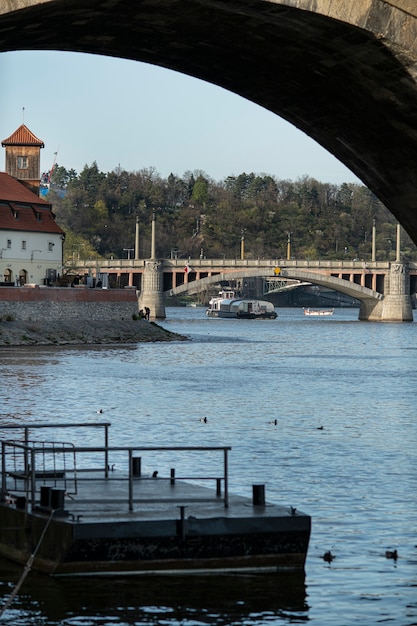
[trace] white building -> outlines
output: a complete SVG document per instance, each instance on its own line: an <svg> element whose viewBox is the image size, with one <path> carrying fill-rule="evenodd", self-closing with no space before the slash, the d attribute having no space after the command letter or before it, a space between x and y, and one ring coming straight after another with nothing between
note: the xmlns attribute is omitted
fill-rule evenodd
<svg viewBox="0 0 417 626"><path fill-rule="evenodd" d="M40 149L44 144L32 134L26 126L23 125L1 144L6 148L6 172L0 172L0 283L19 285L30 284L52 284L62 272L64 232L56 223L51 204L40 198L35 192L39 190L40 170Z"/></svg>

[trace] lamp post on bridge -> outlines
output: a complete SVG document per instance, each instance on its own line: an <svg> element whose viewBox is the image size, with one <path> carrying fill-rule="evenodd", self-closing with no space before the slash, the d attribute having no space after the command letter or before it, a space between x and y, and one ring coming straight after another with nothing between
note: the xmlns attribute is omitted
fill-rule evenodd
<svg viewBox="0 0 417 626"><path fill-rule="evenodd" d="M151 231L151 259L155 259L156 257L156 218L155 213L154 211L152 216Z"/></svg>
<svg viewBox="0 0 417 626"><path fill-rule="evenodd" d="M245 248L245 229L242 229L241 234L242 232L241 239L241 245L240 256L241 260L244 260Z"/></svg>
<svg viewBox="0 0 417 626"><path fill-rule="evenodd" d="M396 263L400 263L401 261L401 227L399 223L397 223L397 228L396 247Z"/></svg>
<svg viewBox="0 0 417 626"><path fill-rule="evenodd" d="M139 260L139 216L136 216L135 235L135 260Z"/></svg>
<svg viewBox="0 0 417 626"><path fill-rule="evenodd" d="M372 251L371 258L372 262L375 262L376 260L376 221L377 220L373 219L372 234Z"/></svg>
<svg viewBox="0 0 417 626"><path fill-rule="evenodd" d="M124 248L123 251L126 252L127 252L127 259L130 260L131 258L131 253L134 252L134 248Z"/></svg>
<svg viewBox="0 0 417 626"><path fill-rule="evenodd" d="M288 232L287 237L287 259L288 261L291 260L291 232Z"/></svg>
<svg viewBox="0 0 417 626"><path fill-rule="evenodd" d="M388 260L391 261L391 256L393 248L392 241L390 238L386 238L386 241L389 243L390 247L389 251L388 252Z"/></svg>

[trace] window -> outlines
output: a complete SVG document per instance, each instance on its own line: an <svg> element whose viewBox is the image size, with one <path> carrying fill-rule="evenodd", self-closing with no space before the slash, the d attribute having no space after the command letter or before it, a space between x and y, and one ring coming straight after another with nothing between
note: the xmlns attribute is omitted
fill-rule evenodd
<svg viewBox="0 0 417 626"><path fill-rule="evenodd" d="M26 250L26 241L24 240L22 240L22 250Z"/></svg>
<svg viewBox="0 0 417 626"><path fill-rule="evenodd" d="M17 165L18 169L27 169L28 167L28 157L26 156L18 156L17 159Z"/></svg>
<svg viewBox="0 0 417 626"><path fill-rule="evenodd" d="M52 252L55 244L52 242L48 242L48 251Z"/></svg>
<svg viewBox="0 0 417 626"><path fill-rule="evenodd" d="M7 248L10 249L11 249L12 245L12 243L10 239L8 239L7 242Z"/></svg>

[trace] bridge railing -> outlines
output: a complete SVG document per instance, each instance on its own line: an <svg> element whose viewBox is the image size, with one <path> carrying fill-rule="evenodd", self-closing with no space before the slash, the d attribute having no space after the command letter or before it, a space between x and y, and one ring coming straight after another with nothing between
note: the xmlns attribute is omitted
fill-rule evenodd
<svg viewBox="0 0 417 626"><path fill-rule="evenodd" d="M390 261L379 261L375 262L349 259L335 260L284 259L277 258L275 259L163 259L163 268L167 271L171 270L183 271L187 264L191 272L200 271L208 271L214 268L222 270L248 268L270 268L272 274L275 268L291 268L341 270L350 270L361 271L365 269L376 271L389 271ZM98 260L80 260L76 262L77 269L110 270L129 270L144 271L146 259L102 259ZM417 269L417 264L409 263L410 269Z"/></svg>

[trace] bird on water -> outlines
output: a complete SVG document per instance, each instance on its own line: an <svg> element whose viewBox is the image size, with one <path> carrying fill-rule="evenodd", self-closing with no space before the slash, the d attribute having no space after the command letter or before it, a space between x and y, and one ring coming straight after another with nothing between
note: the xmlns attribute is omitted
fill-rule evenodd
<svg viewBox="0 0 417 626"><path fill-rule="evenodd" d="M396 560L398 559L398 553L396 549L394 550L387 550L385 553L386 558Z"/></svg>

